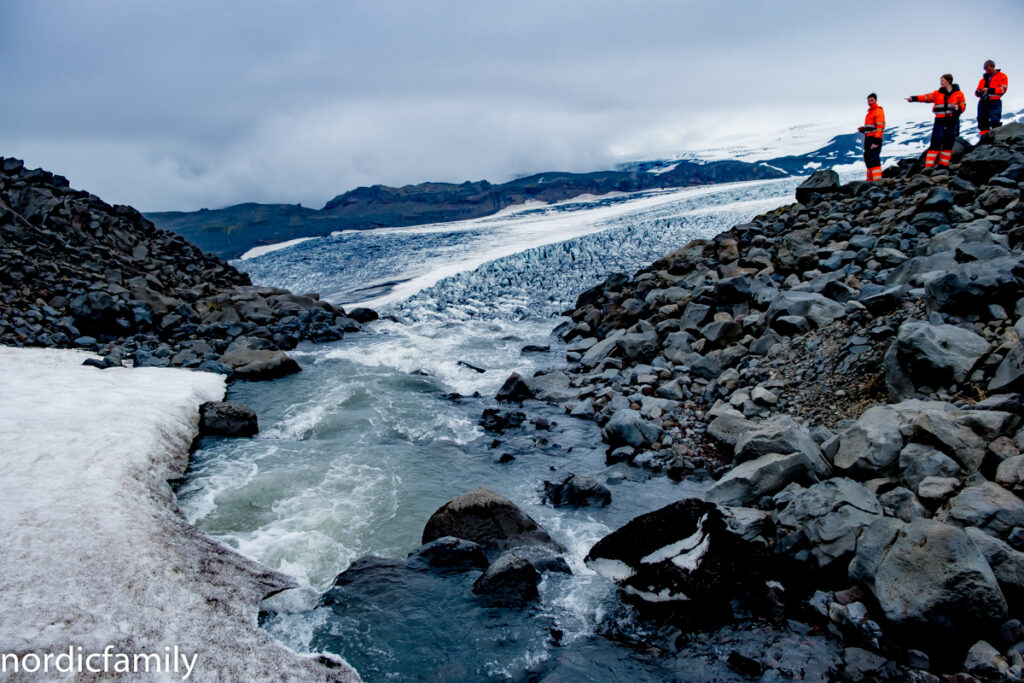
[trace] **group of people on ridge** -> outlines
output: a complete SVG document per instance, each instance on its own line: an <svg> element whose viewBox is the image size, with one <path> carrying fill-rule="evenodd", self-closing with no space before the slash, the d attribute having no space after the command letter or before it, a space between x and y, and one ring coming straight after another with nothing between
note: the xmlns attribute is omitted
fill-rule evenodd
<svg viewBox="0 0 1024 683"><path fill-rule="evenodd" d="M960 116L966 108L966 99L950 73L940 77L940 88L930 93L907 97L907 102L930 102L935 116L930 144L925 160L925 168L950 165L953 147L959 133ZM984 72L974 94L979 98L977 119L980 134L985 137L992 129L1001 125L1002 99L1008 88L1008 76L996 67L994 60L987 60L984 64ZM867 96L868 109L863 126L857 130L865 135L864 154L868 181L876 181L882 178L881 151L885 121L883 108L877 103L877 95L873 92Z"/></svg>

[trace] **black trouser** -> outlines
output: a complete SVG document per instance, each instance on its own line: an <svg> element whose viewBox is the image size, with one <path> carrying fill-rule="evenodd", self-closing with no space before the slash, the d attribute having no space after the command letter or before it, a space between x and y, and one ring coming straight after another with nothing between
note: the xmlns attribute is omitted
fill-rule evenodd
<svg viewBox="0 0 1024 683"><path fill-rule="evenodd" d="M959 131L959 117L955 116L935 117L929 150L935 151L952 150Z"/></svg>
<svg viewBox="0 0 1024 683"><path fill-rule="evenodd" d="M882 137L866 136L864 142L864 161L867 168L870 169L881 165L880 157L882 146Z"/></svg>
<svg viewBox="0 0 1024 683"><path fill-rule="evenodd" d="M1001 113L1002 107L1001 100L981 99L978 104L978 122L979 130L984 133L1001 125Z"/></svg>

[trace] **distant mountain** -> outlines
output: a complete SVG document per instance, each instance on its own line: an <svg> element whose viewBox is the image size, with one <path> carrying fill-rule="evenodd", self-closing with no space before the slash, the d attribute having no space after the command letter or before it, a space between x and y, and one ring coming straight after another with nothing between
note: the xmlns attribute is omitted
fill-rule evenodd
<svg viewBox="0 0 1024 683"><path fill-rule="evenodd" d="M380 185L360 187L334 197L320 210L287 204L241 204L220 209L191 212L163 212L146 214L159 228L178 233L206 251L228 259L238 258L251 248L307 237L323 236L338 230L406 226L483 217L526 201L557 202L585 194L604 194L802 175L822 167L838 167L862 163L861 135L854 133L840 133L825 126L798 126L764 139L735 140L730 146L687 151L672 158L623 164L614 170L585 173L550 172L532 175L496 185L484 180L459 184L430 182L396 188ZM917 154L927 146L932 124L925 122L892 126L888 131L882 159L896 158ZM965 134L973 134L976 122L965 118L961 126ZM1004 122L1024 119L1023 111L1004 115ZM818 146L820 140L831 135L827 145Z"/></svg>
<svg viewBox="0 0 1024 683"><path fill-rule="evenodd" d="M158 227L180 234L204 250L225 258L237 258L251 248L305 237L322 236L338 230L406 226L477 218L495 213L506 207L530 201L555 202L586 194L602 195L611 192L630 192L653 189L682 187L715 183L783 177L786 173L760 164L726 160L710 162L679 162L668 172L648 173L635 170L616 170L587 173L540 173L501 184L493 184L485 180L459 184L430 182L396 188L380 185L358 188L334 197L319 211L295 205L267 205L248 203L215 210L202 210L195 212L163 212L146 214Z"/></svg>

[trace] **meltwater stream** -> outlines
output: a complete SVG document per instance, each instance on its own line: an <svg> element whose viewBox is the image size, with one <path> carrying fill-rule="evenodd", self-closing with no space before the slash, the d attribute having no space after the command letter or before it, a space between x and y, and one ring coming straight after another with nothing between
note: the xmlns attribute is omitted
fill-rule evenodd
<svg viewBox="0 0 1024 683"><path fill-rule="evenodd" d="M678 636L652 633L653 627L621 603L612 585L588 570L581 561L595 541L637 515L703 491L699 483L676 483L626 467L607 468L597 426L536 404L528 414L553 422L550 429L527 428L507 437L486 433L477 423L508 374L560 366L564 355L550 335L558 313L571 305L578 294L613 272L631 272L692 239L711 235L788 201L797 179L598 198L506 212L498 216L453 224L343 233L308 241L239 264L257 283L320 291L337 304L369 303L391 317L337 343L301 347L294 353L304 372L272 383L233 384L229 398L250 405L258 413L262 432L251 440L205 439L177 496L186 515L206 532L267 565L293 575L305 588L280 599L262 626L297 651L329 651L345 657L367 681L697 679L720 674L712 642L692 641L692 656L658 657L659 647L677 648ZM337 574L363 555L400 559L419 546L425 521L444 502L479 485L508 496L566 546L572 575L545 574L538 600L522 608L497 607L478 600L469 589L478 572L407 576L387 562L376 563L350 591L334 591L317 603ZM541 503L541 484L570 472L587 472L611 484L612 503L605 508L557 509ZM547 353L520 354L526 344L551 346ZM487 370L479 374L459 361Z"/></svg>

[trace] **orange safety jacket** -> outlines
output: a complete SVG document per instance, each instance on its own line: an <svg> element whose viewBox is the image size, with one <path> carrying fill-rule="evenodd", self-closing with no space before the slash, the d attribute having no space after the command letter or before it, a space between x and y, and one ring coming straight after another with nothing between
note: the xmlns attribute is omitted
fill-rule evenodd
<svg viewBox="0 0 1024 683"><path fill-rule="evenodd" d="M874 137L880 139L883 137L883 131L885 126L884 109L880 106L876 104L869 107L865 117L865 123L861 131L867 137Z"/></svg>
<svg viewBox="0 0 1024 683"><path fill-rule="evenodd" d="M964 95L957 85L953 84L952 91L947 91L940 89L927 94L912 97L912 101L919 102L933 102L933 112L936 118L941 118L957 116L963 112L966 108L966 101Z"/></svg>
<svg viewBox="0 0 1024 683"><path fill-rule="evenodd" d="M994 100L999 100L1006 92L1008 88L1008 79L1007 75L997 69L989 78L989 83L986 85L986 75L980 79L975 95L983 99ZM986 95L985 88L990 88L991 92Z"/></svg>

